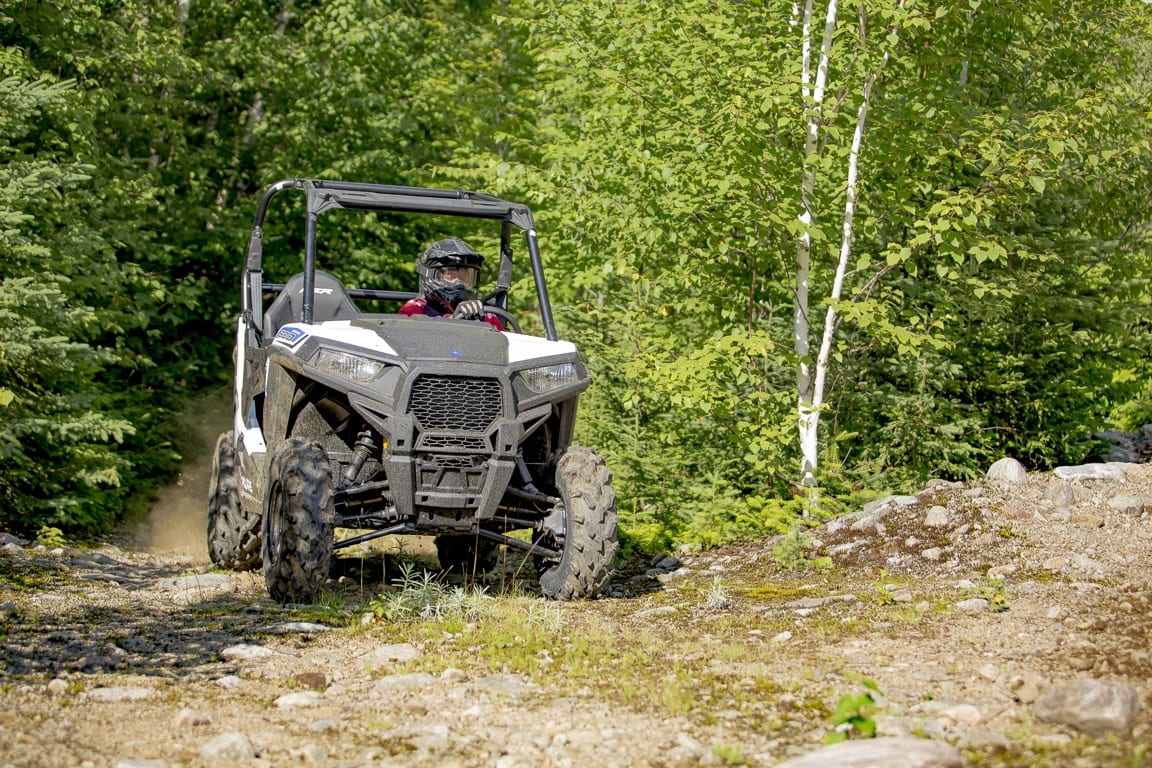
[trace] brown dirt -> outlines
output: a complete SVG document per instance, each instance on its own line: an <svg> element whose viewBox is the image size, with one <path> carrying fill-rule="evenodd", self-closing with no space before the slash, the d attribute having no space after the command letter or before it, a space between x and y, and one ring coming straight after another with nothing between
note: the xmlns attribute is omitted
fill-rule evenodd
<svg viewBox="0 0 1152 768"><path fill-rule="evenodd" d="M559 605L536 599L520 565L511 562L491 583L483 614L418 622L384 622L371 611L399 587L379 581L403 560L427 564L429 549L406 545L341 561L329 601L318 607L281 607L268 600L257 574L210 574L202 544L202 510L165 497L143 536L98 550L0 552L0 766L423 766L621 766L770 765L818 748L834 726L830 719L841 697L864 693L862 678L876 682L876 709L860 713L878 724L881 735L915 735L955 744L969 766L1136 766L1149 764L1152 522L1149 513L1108 504L1121 494L1152 498L1152 467L1129 465L1126 482L1086 481L1064 485L1050 475L1031 475L1026 484L1002 490L957 488L925 491L915 505L895 508L873 524L860 517L809 532L800 569L781 568L789 553L779 540L744 543L682 558L684 568L658 579L644 577L645 563L623 563L609 599ZM1129 732L1096 737L1037 719L1031 701L1049 685L1083 676L1126 681L1136 687L1144 704ZM275 654L246 660L225 651L241 644L261 646ZM337 627L316 635L283 626L295 620ZM213 758L219 738L231 735L240 753ZM943 526L924 525L933 505L948 510ZM178 587L174 578L205 573L202 585ZM140 700L102 701L108 689ZM971 598L989 601L982 611L962 607Z"/></svg>

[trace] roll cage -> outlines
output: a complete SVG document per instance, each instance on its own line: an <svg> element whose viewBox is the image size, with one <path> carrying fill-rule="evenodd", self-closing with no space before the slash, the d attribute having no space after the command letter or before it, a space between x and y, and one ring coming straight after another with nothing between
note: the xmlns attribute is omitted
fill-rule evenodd
<svg viewBox="0 0 1152 768"><path fill-rule="evenodd" d="M242 279L243 312L252 336L247 340L250 346L258 345L264 333L261 307L263 293L282 291L283 285L263 282L262 264L265 214L273 197L285 190L303 191L307 197L304 262L302 323L313 323L313 299L316 269L316 225L319 215L335 209L433 214L501 221L500 257L496 287L485 303L504 309L511 284L513 268L513 227L524 233L535 284L540 315L546 338L555 342L558 338L551 311L532 213L528 207L476 192L298 178L289 178L275 183L266 190L259 204L248 242ZM414 297L411 292L364 289L347 290L349 297L401 301Z"/></svg>

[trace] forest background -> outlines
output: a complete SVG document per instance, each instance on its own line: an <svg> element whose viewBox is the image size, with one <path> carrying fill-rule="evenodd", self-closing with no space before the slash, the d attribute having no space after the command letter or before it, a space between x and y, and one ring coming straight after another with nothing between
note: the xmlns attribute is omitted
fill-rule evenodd
<svg viewBox="0 0 1152 768"><path fill-rule="evenodd" d="M137 509L179 468L183 447L175 415L199 394L228 383L242 249L262 187L291 176L475 189L528 203L535 210L560 335L578 343L596 379L581 403L580 441L604 453L615 475L625 536L642 549L683 542L705 546L784 530L800 518L816 480L824 515L867 494L913 488L928 477L971 478L1005 454L1039 470L1091 456L1093 431L1152 423L1152 296L1152 5L1144 1L860 0L848 3L758 1L354 0L0 0L0 529L31 532L46 524L81 534L106 531ZM345 234L348 259L334 270L351 285L415 286L411 260L433 233L408 220L383 220Z"/></svg>

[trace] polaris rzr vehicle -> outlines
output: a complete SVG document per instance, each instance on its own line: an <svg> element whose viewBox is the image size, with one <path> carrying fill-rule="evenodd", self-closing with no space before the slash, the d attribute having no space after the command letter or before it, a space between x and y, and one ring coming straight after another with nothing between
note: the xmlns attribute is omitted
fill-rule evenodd
<svg viewBox="0 0 1152 768"><path fill-rule="evenodd" d="M213 563L232 570L252 569L261 563L269 594L280 602L304 602L314 597L328 578L334 551L381 537L406 534L435 536L441 567L449 571L483 570L493 565L499 545L523 551L535 561L542 595L556 599L590 598L602 593L611 577L617 544L617 513L610 472L596 452L571 444L578 398L590 379L574 344L557 339L532 216L527 207L480 193L290 178L268 187L258 206L242 269L242 309L236 331L233 429L219 436L208 498L208 546ZM499 317L504 332L489 322L362 311L361 303L393 309L419 292L347 287L317 266L318 218L349 213L419 214L480 219L500 233L498 265L491 290L483 297L484 313ZM303 270L282 283L266 282L263 268L265 217L272 199L283 192L304 195ZM540 337L522 333L506 302L513 282L513 239L523 241L534 280ZM325 246L326 266L336 259Z"/></svg>

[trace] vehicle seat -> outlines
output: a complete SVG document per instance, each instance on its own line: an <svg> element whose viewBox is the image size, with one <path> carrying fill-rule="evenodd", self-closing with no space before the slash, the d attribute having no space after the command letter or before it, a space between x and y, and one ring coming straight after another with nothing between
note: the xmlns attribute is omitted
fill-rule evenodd
<svg viewBox="0 0 1152 768"><path fill-rule="evenodd" d="M313 303L313 322L317 323L335 320L351 320L359 315L359 309L347 294L345 287L340 281L328 273L318 270L315 273L315 281ZM284 324L302 321L304 277L303 273L298 273L289 279L284 288L269 306L264 316L264 339L271 339Z"/></svg>

